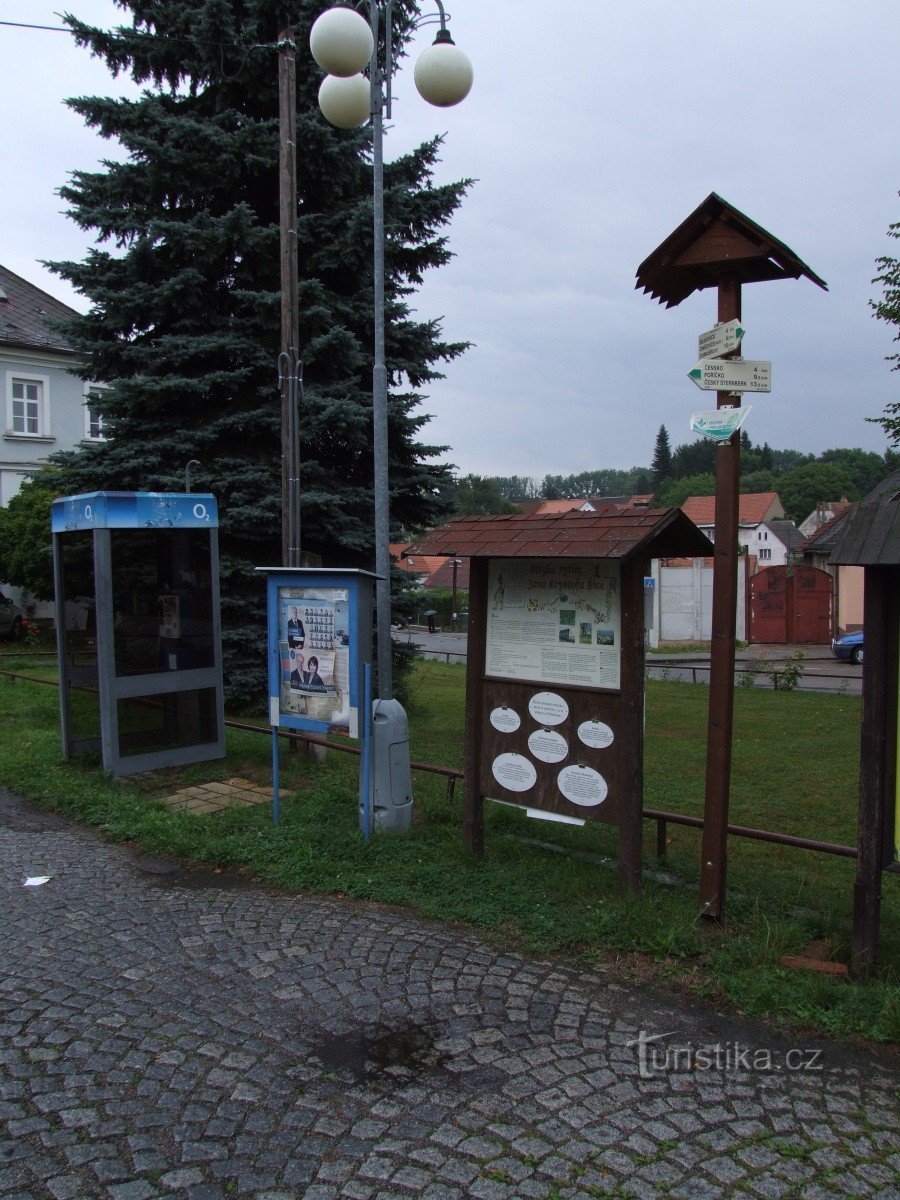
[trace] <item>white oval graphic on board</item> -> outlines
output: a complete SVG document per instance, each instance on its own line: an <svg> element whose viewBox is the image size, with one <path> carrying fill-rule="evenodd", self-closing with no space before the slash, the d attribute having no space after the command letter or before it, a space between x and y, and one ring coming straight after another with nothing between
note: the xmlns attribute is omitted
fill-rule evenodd
<svg viewBox="0 0 900 1200"><path fill-rule="evenodd" d="M528 746L531 753L538 760L549 763L561 762L568 755L568 744L562 736L554 730L540 729L533 732L528 739Z"/></svg>
<svg viewBox="0 0 900 1200"><path fill-rule="evenodd" d="M590 807L598 805L606 799L608 792L607 783L601 774L592 768L575 764L562 768L557 778L559 789L563 796L573 804L583 807Z"/></svg>
<svg viewBox="0 0 900 1200"><path fill-rule="evenodd" d="M580 741L587 746L599 749L605 748L612 744L614 737L613 731L610 726L600 721L590 720L580 724L577 731Z"/></svg>
<svg viewBox="0 0 900 1200"><path fill-rule="evenodd" d="M520 727L521 723L519 715L512 709L506 706L501 706L492 710L490 714L490 722L493 727L501 732L514 732Z"/></svg>
<svg viewBox="0 0 900 1200"><path fill-rule="evenodd" d="M547 691L543 691L532 696L529 702L529 714L543 726L554 726L564 721L569 716L569 707L565 699L557 694Z"/></svg>
<svg viewBox="0 0 900 1200"><path fill-rule="evenodd" d="M498 756L492 763L492 773L496 781L509 791L518 792L525 792L534 786L537 776L535 767L527 758L522 755L514 753L505 753Z"/></svg>

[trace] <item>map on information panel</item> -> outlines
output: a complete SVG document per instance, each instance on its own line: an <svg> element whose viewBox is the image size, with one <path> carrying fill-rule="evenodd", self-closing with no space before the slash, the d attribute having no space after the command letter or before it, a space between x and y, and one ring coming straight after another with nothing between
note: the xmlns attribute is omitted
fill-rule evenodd
<svg viewBox="0 0 900 1200"><path fill-rule="evenodd" d="M485 671L490 676L550 684L619 689L620 683L621 639L620 602L620 571L617 561L555 558L551 559L492 560L489 567L486 658Z"/></svg>

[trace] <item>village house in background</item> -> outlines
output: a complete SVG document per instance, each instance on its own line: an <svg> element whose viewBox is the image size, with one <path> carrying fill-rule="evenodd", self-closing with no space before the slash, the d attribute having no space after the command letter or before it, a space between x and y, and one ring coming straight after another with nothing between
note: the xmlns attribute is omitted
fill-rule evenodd
<svg viewBox="0 0 900 1200"><path fill-rule="evenodd" d="M103 440L102 420L92 405L101 385L85 383L73 373L79 364L74 352L52 323L78 315L72 308L0 265L0 394L3 403L2 444L0 451L0 506L6 507L27 479L39 470L50 454ZM2 584L5 595L40 619L52 616L51 604L30 605L19 589Z"/></svg>
<svg viewBox="0 0 900 1200"><path fill-rule="evenodd" d="M819 525L801 544L800 550L804 563L825 571L833 580L836 633L847 633L863 628L864 599L864 569L861 565L831 563L831 556L840 543L853 507L850 501L830 506L819 506L819 510L832 511L832 516ZM802 525L807 525L817 513L813 513Z"/></svg>
<svg viewBox="0 0 900 1200"><path fill-rule="evenodd" d="M53 329L53 322L77 317L75 310L0 265L0 386L4 403L3 446L0 455L0 505L5 507L30 475L37 471L51 453L73 449L86 440L103 440L102 420L90 405L100 389L98 384L86 384L72 372L79 365L74 352L62 336Z"/></svg>
<svg viewBox="0 0 900 1200"><path fill-rule="evenodd" d="M784 508L777 493L773 492L748 493L739 495L739 523L738 542L747 554L755 557L761 565L785 565L790 550L789 541L796 547L803 538L795 538L796 526L786 519ZM711 496L689 496L681 506L683 512L714 542L715 498Z"/></svg>
<svg viewBox="0 0 900 1200"><path fill-rule="evenodd" d="M844 513L852 506L852 502L843 496L840 500L826 501L818 503L816 507L798 527L804 538L809 537L839 514Z"/></svg>

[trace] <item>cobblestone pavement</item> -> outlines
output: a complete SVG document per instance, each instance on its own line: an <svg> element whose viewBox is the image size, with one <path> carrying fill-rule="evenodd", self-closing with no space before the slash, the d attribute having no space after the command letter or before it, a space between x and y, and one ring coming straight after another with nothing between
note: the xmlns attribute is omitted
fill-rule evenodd
<svg viewBox="0 0 900 1200"><path fill-rule="evenodd" d="M900 1165L895 1073L888 1058L831 1048L806 1072L705 1070L656 1072L651 1050L728 1043L783 1052L790 1046L761 1028L619 985L612 974L588 973L499 951L468 933L403 914L238 886L231 878L170 870L0 794L0 896L0 1196L36 1200L264 1197L268 1200L407 1197L559 1200L586 1197L776 1198L873 1197L896 1200ZM671 1037L649 1045L642 1079L634 1041L642 1030ZM46 886L24 888L25 877L50 875Z"/></svg>

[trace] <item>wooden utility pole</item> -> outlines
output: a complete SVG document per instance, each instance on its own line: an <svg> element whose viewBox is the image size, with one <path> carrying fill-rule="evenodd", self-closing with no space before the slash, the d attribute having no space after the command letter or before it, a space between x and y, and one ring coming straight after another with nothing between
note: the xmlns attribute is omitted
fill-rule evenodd
<svg viewBox="0 0 900 1200"><path fill-rule="evenodd" d="M278 49L279 117L279 175L281 336L278 372L281 397L281 456L282 566L301 566L301 540L299 494L299 461L298 412L302 381L302 364L299 357L299 317L297 227L296 112L296 50L291 27L287 26L280 31Z"/></svg>
<svg viewBox="0 0 900 1200"><path fill-rule="evenodd" d="M727 441L716 448L716 464L713 603L705 801L700 883L700 908L702 916L720 920L724 903L733 724L739 514L740 432L735 432ZM734 274L724 277L718 288L718 323L741 319L741 283ZM718 391L717 408L740 407L740 395ZM725 357L737 357L738 350Z"/></svg>

